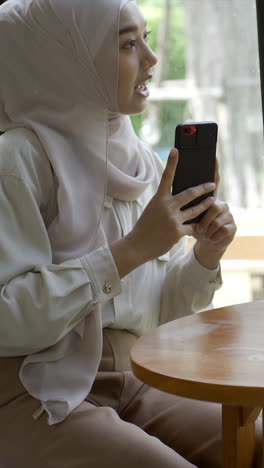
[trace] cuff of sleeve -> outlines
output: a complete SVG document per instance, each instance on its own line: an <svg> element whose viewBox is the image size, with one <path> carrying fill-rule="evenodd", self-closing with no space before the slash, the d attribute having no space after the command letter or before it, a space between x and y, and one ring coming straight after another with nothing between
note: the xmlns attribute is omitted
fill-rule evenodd
<svg viewBox="0 0 264 468"><path fill-rule="evenodd" d="M204 285L206 281L217 289L221 287L223 282L222 283L221 267L219 263L218 267L212 270L208 269L201 265L195 256L193 247L191 248L187 254L187 259L186 259L189 264L191 268L193 277L196 278L196 284L201 282L201 285Z"/></svg>
<svg viewBox="0 0 264 468"><path fill-rule="evenodd" d="M117 268L111 252L108 246L103 246L80 258L80 260L88 276L91 280L95 295L97 296L99 302L106 302L108 301L122 292L121 283Z"/></svg>

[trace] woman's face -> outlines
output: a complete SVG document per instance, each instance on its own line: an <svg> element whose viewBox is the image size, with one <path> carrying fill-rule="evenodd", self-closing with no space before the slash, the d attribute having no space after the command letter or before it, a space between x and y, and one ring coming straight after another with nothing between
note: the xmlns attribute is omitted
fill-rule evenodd
<svg viewBox="0 0 264 468"><path fill-rule="evenodd" d="M146 102L149 95L149 91L147 87L147 81L152 78L152 68L157 62L157 58L153 51L149 47L147 39L148 34L145 21L137 6L134 2L130 2L121 10L119 33L119 72L118 97L119 113L130 115L140 113L144 111L146 106Z"/></svg>

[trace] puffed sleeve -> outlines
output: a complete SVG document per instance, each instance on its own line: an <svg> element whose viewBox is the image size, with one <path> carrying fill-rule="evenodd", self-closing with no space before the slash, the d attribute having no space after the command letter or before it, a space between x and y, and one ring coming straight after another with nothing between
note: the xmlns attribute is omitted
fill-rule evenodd
<svg viewBox="0 0 264 468"><path fill-rule="evenodd" d="M59 341L83 319L93 308L95 304L106 302L121 292L121 283L115 263L108 246L104 246L82 257L56 265L52 264L52 254L46 227L44 222L41 203L44 195L40 190L47 192L53 174L46 164L42 173L43 183L34 183L38 178L35 171L31 180L29 172L26 179L18 176L19 170L17 165L4 170L0 168L0 217L1 221L0 244L0 356L14 356L31 354L53 345Z"/></svg>

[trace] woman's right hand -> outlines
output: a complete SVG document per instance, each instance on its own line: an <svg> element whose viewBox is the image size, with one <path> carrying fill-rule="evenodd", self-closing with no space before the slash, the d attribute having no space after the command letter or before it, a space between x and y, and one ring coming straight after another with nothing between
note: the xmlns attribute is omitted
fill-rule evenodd
<svg viewBox="0 0 264 468"><path fill-rule="evenodd" d="M131 271L144 263L160 256L167 252L185 235L192 235L193 231L192 225L184 224L184 222L193 218L208 209L214 201L214 197L208 197L196 206L183 210L180 209L192 200L204 194L215 190L215 183L209 183L190 188L172 197L171 189L178 160L178 151L174 148L170 153L165 170L164 170L158 190L147 206L138 220L132 231L123 238L111 244L110 248L118 270L121 279Z"/></svg>
<svg viewBox="0 0 264 468"><path fill-rule="evenodd" d="M137 253L141 258L142 263L153 259L162 255L168 251L185 235L192 235L193 231L192 225L182 223L197 216L210 207L214 200L214 197L208 197L197 205L181 211L182 207L199 196L215 190L215 183L206 183L186 190L174 196L171 193L171 189L178 162L178 153L177 149L172 149L169 156L158 190L145 209L131 232L126 237L135 246Z"/></svg>

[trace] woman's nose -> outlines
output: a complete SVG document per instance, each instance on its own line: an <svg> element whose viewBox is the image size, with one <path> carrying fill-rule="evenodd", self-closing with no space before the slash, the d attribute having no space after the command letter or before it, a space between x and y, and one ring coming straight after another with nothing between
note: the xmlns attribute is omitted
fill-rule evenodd
<svg viewBox="0 0 264 468"><path fill-rule="evenodd" d="M157 57L157 56L151 48L147 45L147 50L145 51L144 60L145 67L148 68L152 67L156 65L158 60Z"/></svg>

